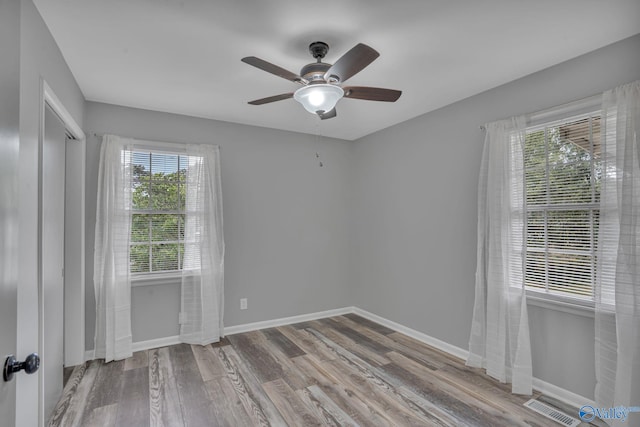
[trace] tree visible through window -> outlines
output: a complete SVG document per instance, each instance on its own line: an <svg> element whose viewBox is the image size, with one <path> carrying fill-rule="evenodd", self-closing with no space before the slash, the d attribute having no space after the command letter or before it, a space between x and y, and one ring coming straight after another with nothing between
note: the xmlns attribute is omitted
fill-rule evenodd
<svg viewBox="0 0 640 427"><path fill-rule="evenodd" d="M575 296L592 297L595 278L595 253L597 242L599 219L600 184L603 172L600 157L600 116L591 114L527 130L524 155L527 213L527 228L525 281L528 288L546 292Z"/></svg>
<svg viewBox="0 0 640 427"><path fill-rule="evenodd" d="M181 270L184 250L185 187L188 156L155 152L146 152L134 150L132 154L132 202L133 208L131 229L130 268L131 273L149 273Z"/></svg>

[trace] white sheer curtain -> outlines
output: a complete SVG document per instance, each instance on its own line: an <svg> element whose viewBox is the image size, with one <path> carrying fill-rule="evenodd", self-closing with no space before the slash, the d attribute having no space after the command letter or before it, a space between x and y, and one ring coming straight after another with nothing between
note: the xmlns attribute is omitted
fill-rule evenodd
<svg viewBox="0 0 640 427"><path fill-rule="evenodd" d="M637 81L603 93L602 128L602 155L604 166L601 187L600 223L598 242L598 257L595 294L596 308L596 386L595 395L597 406L606 408L617 406L638 406L640 402L640 81Z"/></svg>
<svg viewBox="0 0 640 427"><path fill-rule="evenodd" d="M96 321L94 341L96 358L103 358L107 361L123 359L132 356L131 344L132 340L130 308L131 304L131 282L129 268L129 252L131 213L131 171L128 165L131 153L128 149L133 141L111 135L105 135L102 141L98 179L94 261L94 284L96 304Z"/></svg>
<svg viewBox="0 0 640 427"><path fill-rule="evenodd" d="M524 190L524 161L523 154L526 122L524 116L486 124L486 135L480 174L478 201L478 236L475 304L469 346L468 366L486 368L486 373L502 382L512 382L512 393L529 395L532 391L532 372L529 330L524 284L525 227L526 213Z"/></svg>
<svg viewBox="0 0 640 427"><path fill-rule="evenodd" d="M200 145L188 145L189 163L187 171L184 246L185 250L182 277L182 293L181 304L182 320L180 334L181 342L204 345L219 340L223 330L224 276L224 250L221 183L220 172L219 150L218 146Z"/></svg>

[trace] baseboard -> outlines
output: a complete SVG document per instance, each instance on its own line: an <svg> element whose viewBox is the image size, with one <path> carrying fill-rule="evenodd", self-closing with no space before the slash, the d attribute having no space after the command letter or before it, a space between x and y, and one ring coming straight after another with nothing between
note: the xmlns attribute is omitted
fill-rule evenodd
<svg viewBox="0 0 640 427"><path fill-rule="evenodd" d="M372 321L404 334L408 336L431 346L450 354L463 360L466 360L468 356L468 351L435 338L428 335L405 326L359 308L354 307L353 313Z"/></svg>
<svg viewBox="0 0 640 427"><path fill-rule="evenodd" d="M354 307L344 307L344 308L329 310L307 314L288 317L270 320L239 325L224 328L224 335L230 335L263 329L287 325L330 317L353 313L354 311Z"/></svg>
<svg viewBox="0 0 640 427"><path fill-rule="evenodd" d="M534 377L533 380L533 388L545 395L563 402L576 408L580 408L585 405L589 405L595 408L596 404L595 401L586 398L582 396Z"/></svg>
<svg viewBox="0 0 640 427"><path fill-rule="evenodd" d="M142 351L151 349L164 347L181 343L178 335L149 340L137 342L132 342L132 352ZM92 350L86 350L84 356L86 361L95 360L95 352L92 348Z"/></svg>
<svg viewBox="0 0 640 427"><path fill-rule="evenodd" d="M172 345L179 344L180 340L178 335L174 336L166 337L144 341L136 342L132 342L132 352L140 351L158 348L164 347Z"/></svg>
<svg viewBox="0 0 640 427"><path fill-rule="evenodd" d="M231 335L263 329L325 318L342 315L354 312L354 307L345 307L341 308L306 314L251 323L233 326L224 328L224 335ZM174 336L166 337L150 340L131 343L133 352L146 350L163 347L180 343L179 336ZM96 359L94 350L87 350L85 353L85 361Z"/></svg>

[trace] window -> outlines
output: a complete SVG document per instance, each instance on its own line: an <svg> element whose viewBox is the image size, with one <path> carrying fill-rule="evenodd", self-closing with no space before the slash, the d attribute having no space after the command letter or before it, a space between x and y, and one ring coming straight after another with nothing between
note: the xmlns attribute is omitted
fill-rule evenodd
<svg viewBox="0 0 640 427"><path fill-rule="evenodd" d="M182 269L184 254L185 190L186 184L186 172L188 165L188 156L169 153L143 151L135 149L131 152L132 214L130 252L130 273L149 273L178 271Z"/></svg>
<svg viewBox="0 0 640 427"><path fill-rule="evenodd" d="M210 144L181 144L135 140L114 135L104 135L101 144L97 191L94 269L96 308L95 355L109 361L131 355L131 290L134 279L141 284L174 283L179 282L181 312L180 339L183 343L205 345L218 341L222 330L224 282L224 247L220 161L220 148Z"/></svg>
<svg viewBox="0 0 640 427"><path fill-rule="evenodd" d="M592 300L595 280L596 251L599 220L600 183L603 174L600 147L600 112L573 117L560 121L545 124L527 129L524 152L527 215L525 281L527 289L550 294Z"/></svg>

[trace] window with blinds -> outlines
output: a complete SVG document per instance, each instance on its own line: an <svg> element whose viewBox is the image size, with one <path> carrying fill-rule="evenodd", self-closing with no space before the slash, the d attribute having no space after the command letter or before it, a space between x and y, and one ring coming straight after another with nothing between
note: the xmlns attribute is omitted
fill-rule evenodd
<svg viewBox="0 0 640 427"><path fill-rule="evenodd" d="M177 271L182 269L184 250L184 229L186 173L188 162L188 156L175 154L134 150L131 154L132 188L132 213L130 255L130 273L151 273Z"/></svg>
<svg viewBox="0 0 640 427"><path fill-rule="evenodd" d="M592 113L527 129L524 152L527 216L525 282L528 289L546 293L592 300L595 277L596 248L598 235L600 184L603 172L602 168L600 144L600 113Z"/></svg>

